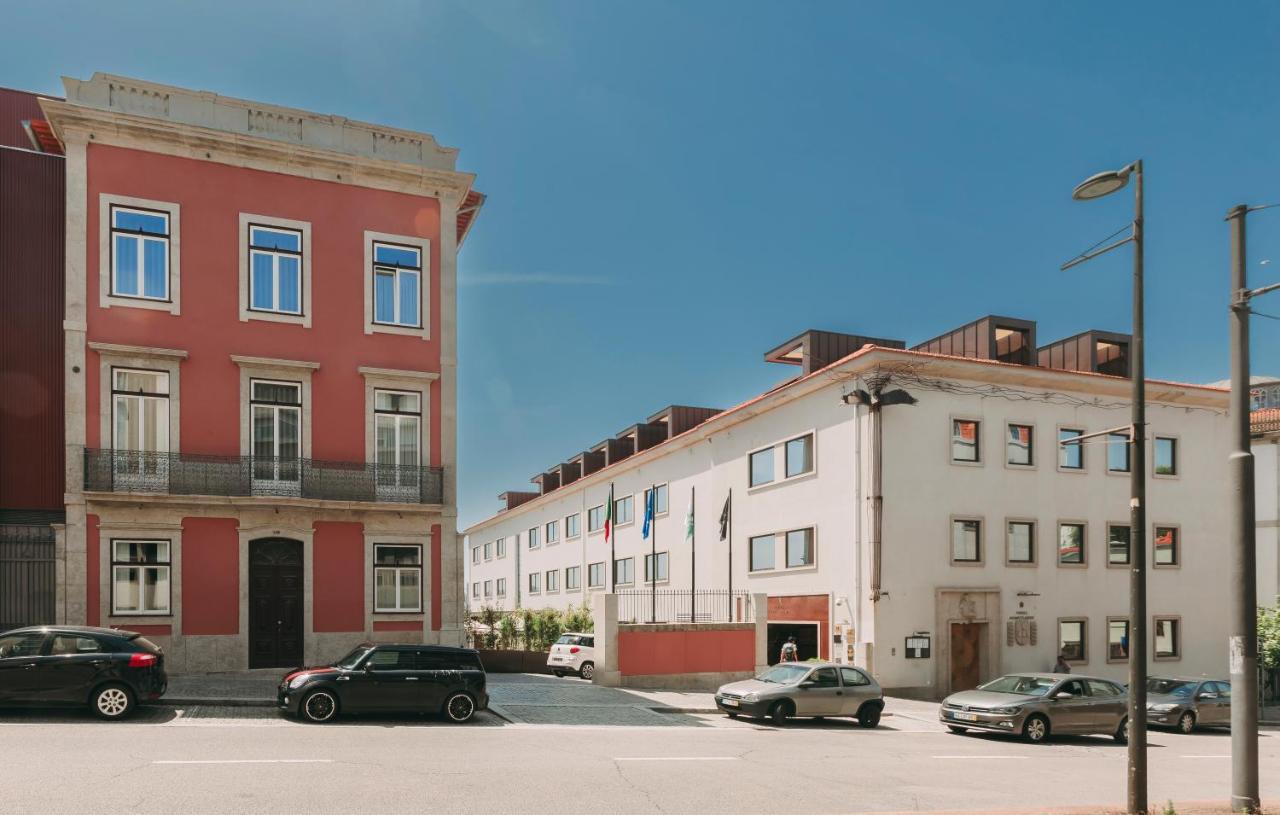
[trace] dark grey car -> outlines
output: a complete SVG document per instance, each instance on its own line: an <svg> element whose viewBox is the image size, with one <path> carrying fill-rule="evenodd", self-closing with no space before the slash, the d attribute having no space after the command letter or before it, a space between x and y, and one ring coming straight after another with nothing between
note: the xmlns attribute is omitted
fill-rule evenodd
<svg viewBox="0 0 1280 815"><path fill-rule="evenodd" d="M1147 713L1149 725L1157 727L1173 727L1184 733L1190 733L1200 726L1230 726L1231 689L1228 681L1197 678L1152 677L1148 681Z"/></svg>
<svg viewBox="0 0 1280 815"><path fill-rule="evenodd" d="M1123 687L1109 680L1090 676L1028 673L1002 676L974 690L953 694L944 700L939 712L940 721L955 733L964 733L971 728L1018 735L1030 742L1042 742L1052 734L1095 734L1110 735L1123 744L1127 738L1126 693Z"/></svg>

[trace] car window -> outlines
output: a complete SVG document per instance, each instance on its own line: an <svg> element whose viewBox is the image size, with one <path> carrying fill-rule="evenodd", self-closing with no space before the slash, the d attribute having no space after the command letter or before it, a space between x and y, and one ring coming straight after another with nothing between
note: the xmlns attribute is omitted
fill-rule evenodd
<svg viewBox="0 0 1280 815"><path fill-rule="evenodd" d="M863 686L871 684L869 680L861 671L856 669L843 666L840 670L841 678L845 686Z"/></svg>
<svg viewBox="0 0 1280 815"><path fill-rule="evenodd" d="M32 633L16 634L0 637L0 658L18 658L39 656L45 637L45 633L36 632Z"/></svg>
<svg viewBox="0 0 1280 815"><path fill-rule="evenodd" d="M980 686L979 690L991 692L1038 696L1044 696L1054 684L1056 680L1045 677L1014 675L1007 675Z"/></svg>
<svg viewBox="0 0 1280 815"><path fill-rule="evenodd" d="M1120 695L1119 690L1116 686L1109 682L1101 680L1088 680L1088 685L1091 695L1095 697L1114 697Z"/></svg>
<svg viewBox="0 0 1280 815"><path fill-rule="evenodd" d="M836 669L832 667L825 667L814 670L808 679L820 687L835 687L838 683Z"/></svg>
<svg viewBox="0 0 1280 815"><path fill-rule="evenodd" d="M1087 695L1087 691L1083 682L1079 680L1071 680L1062 684L1057 693L1069 693L1078 697Z"/></svg>
<svg viewBox="0 0 1280 815"><path fill-rule="evenodd" d="M1211 683L1215 686L1217 692L1221 698L1230 699L1231 695L1230 683L1220 682Z"/></svg>
<svg viewBox="0 0 1280 815"><path fill-rule="evenodd" d="M52 655L59 655L100 653L104 651L98 640L90 637L68 634L60 634L53 637L50 653Z"/></svg>
<svg viewBox="0 0 1280 815"><path fill-rule="evenodd" d="M479 655L471 653L459 653L456 658L457 669L464 670L482 671L483 669L480 660Z"/></svg>
<svg viewBox="0 0 1280 815"><path fill-rule="evenodd" d="M380 650L374 652L369 659L368 663L374 671L403 670L413 668L413 652L404 652L396 650Z"/></svg>
<svg viewBox="0 0 1280 815"><path fill-rule="evenodd" d="M588 637L583 637L582 646L594 648L594 636Z"/></svg>
<svg viewBox="0 0 1280 815"><path fill-rule="evenodd" d="M446 655L439 652L429 651L416 651L415 666L417 670L450 670L455 668L454 661Z"/></svg>

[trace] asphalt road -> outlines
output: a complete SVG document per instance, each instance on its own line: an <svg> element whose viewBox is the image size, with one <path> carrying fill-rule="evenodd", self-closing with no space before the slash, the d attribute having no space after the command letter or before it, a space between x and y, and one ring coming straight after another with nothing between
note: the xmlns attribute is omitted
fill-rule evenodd
<svg viewBox="0 0 1280 815"><path fill-rule="evenodd" d="M847 722L795 723L784 730L715 716L680 716L680 726L510 724L489 715L467 726L454 726L432 719L354 719L318 727L282 719L267 708L147 709L128 723L101 723L80 712L0 713L0 813L223 813L434 812L467 813L584 812L749 813L801 809L807 812L860 812L926 809L983 809L1119 803L1124 797L1125 749L1108 738L1078 738L1036 747L996 736L954 736L926 718L895 715L870 732ZM1155 732L1151 739L1151 800L1226 800L1230 782L1228 734L1212 732L1187 736ZM1280 731L1265 731L1261 741L1263 798L1280 799Z"/></svg>

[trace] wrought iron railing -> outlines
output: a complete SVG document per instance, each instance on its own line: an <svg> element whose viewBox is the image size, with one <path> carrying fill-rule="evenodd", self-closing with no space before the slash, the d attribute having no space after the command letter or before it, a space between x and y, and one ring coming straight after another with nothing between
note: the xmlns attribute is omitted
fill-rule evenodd
<svg viewBox="0 0 1280 815"><path fill-rule="evenodd" d="M701 623L754 622L750 593L746 591L706 590L633 589L616 592L618 599L618 620L620 624L661 623Z"/></svg>
<svg viewBox="0 0 1280 815"><path fill-rule="evenodd" d="M443 502L443 468L249 456L220 456L186 453L166 453L88 448L84 456L85 491L187 495L293 497L315 499L414 504L439 504Z"/></svg>

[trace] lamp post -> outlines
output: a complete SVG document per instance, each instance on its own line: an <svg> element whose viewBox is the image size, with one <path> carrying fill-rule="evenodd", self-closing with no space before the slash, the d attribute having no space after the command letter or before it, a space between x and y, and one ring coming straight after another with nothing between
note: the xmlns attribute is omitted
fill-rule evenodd
<svg viewBox="0 0 1280 815"><path fill-rule="evenodd" d="M1122 189L1132 175L1135 189L1135 211L1129 236L1100 249L1085 254L1063 265L1063 271L1129 242L1134 244L1132 295L1132 341L1130 367L1132 386L1132 410L1130 434L1130 597L1129 650L1127 811L1134 815L1147 812L1146 688L1147 682L1146 505L1144 326L1144 266L1143 165L1140 159L1121 169L1095 174L1079 184L1071 193L1074 200L1092 200Z"/></svg>

